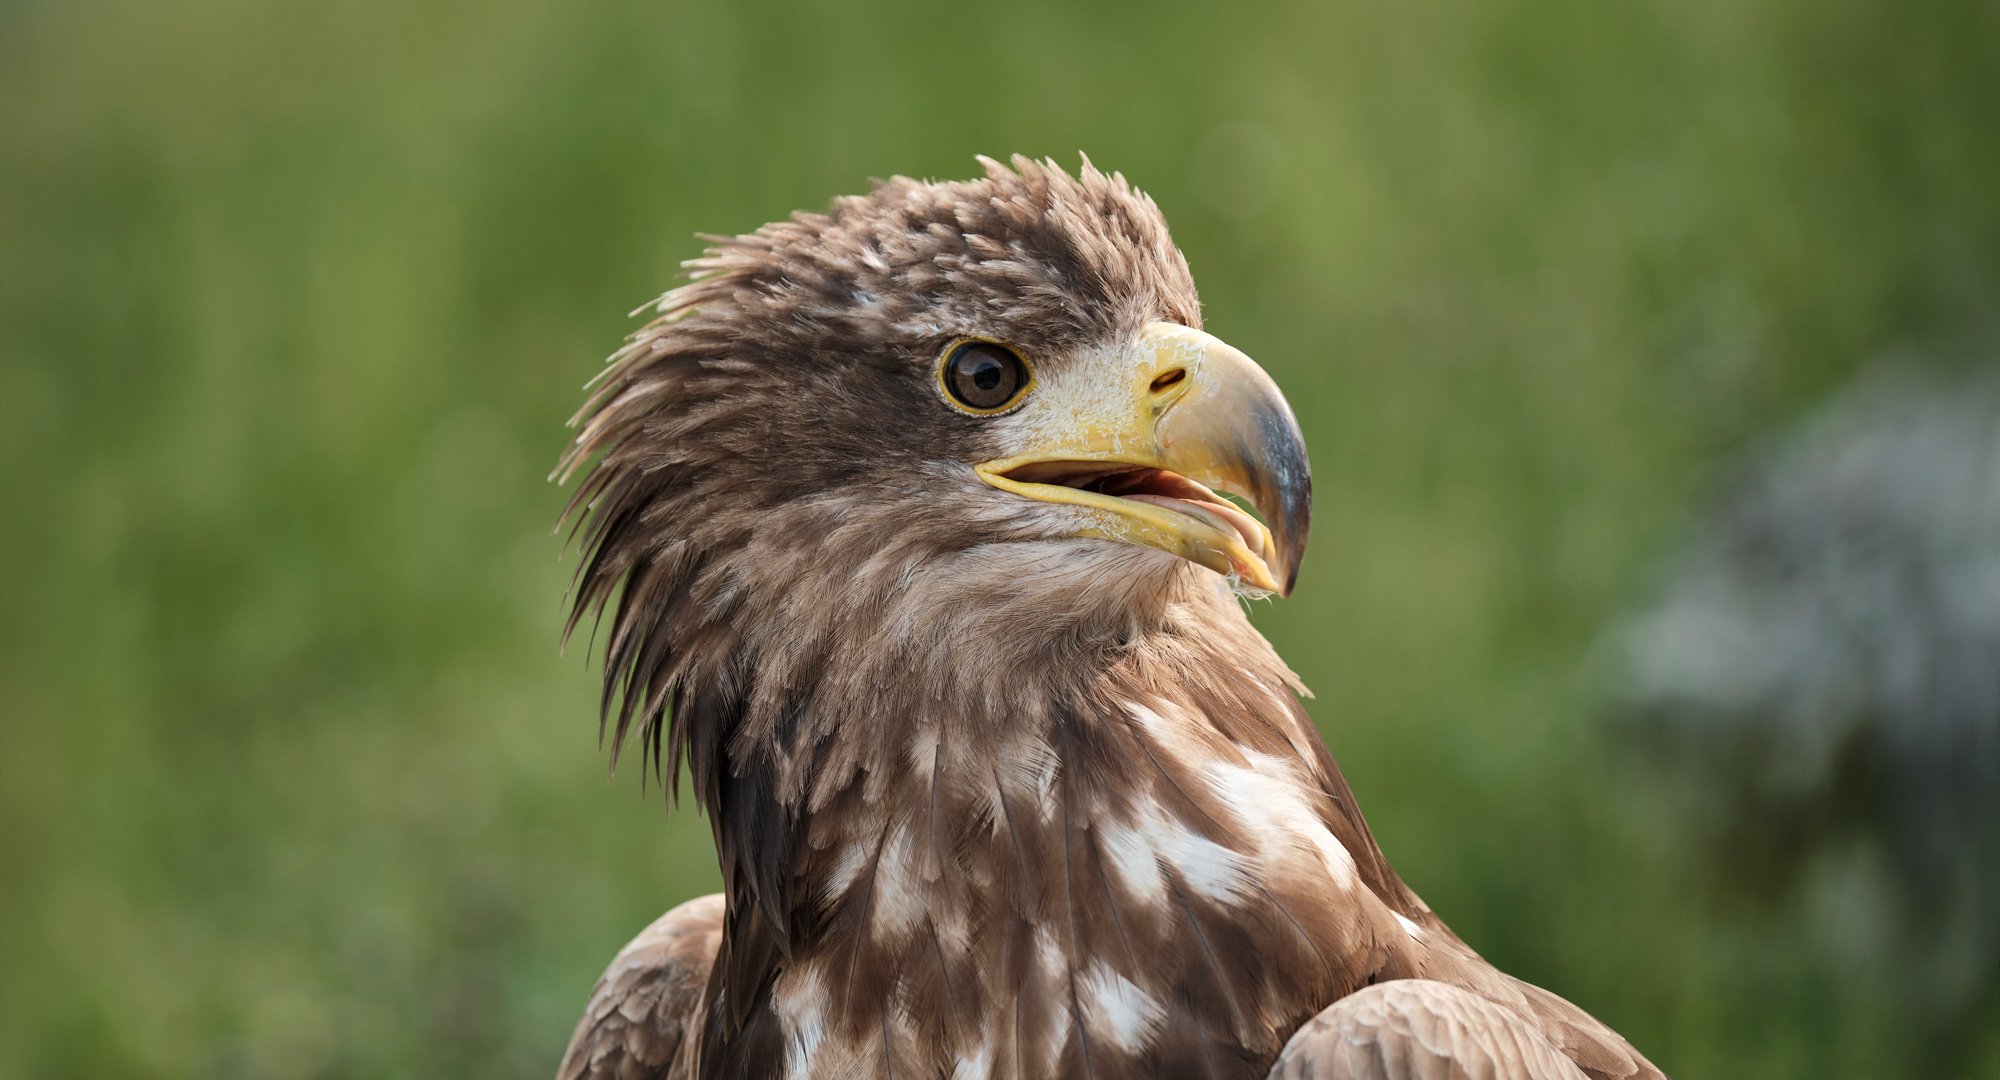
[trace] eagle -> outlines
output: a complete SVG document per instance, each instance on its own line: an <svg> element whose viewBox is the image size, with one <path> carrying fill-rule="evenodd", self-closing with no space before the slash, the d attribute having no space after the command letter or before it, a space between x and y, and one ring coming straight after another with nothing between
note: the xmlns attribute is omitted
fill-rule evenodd
<svg viewBox="0 0 2000 1080"><path fill-rule="evenodd" d="M1561 997L1498 972L1456 936L1392 870L1299 699L1305 688L1246 617L1244 598L1292 592L1309 531L1310 475L1302 433L1278 386L1250 357L1203 331L1195 285L1155 202L1119 175L1016 157L967 182L877 181L872 191L712 244L593 384L557 476L584 475L566 511L582 546L568 628L593 615L605 633L600 726L616 759L629 742L666 778L687 772L695 802L711 821L725 891L671 909L620 952L596 987L558 1071L562 1079L659 1077L675 1080L1059 1080L1456 1077L1621 1080L1663 1076L1619 1035Z"/></svg>

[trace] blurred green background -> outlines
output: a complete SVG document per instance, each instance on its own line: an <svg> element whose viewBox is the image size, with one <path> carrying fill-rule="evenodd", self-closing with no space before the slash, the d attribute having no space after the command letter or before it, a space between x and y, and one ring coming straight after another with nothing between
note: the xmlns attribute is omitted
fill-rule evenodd
<svg viewBox="0 0 2000 1080"><path fill-rule="evenodd" d="M1826 961L1792 914L1725 888L1631 754L1601 737L1593 643L1640 594L1726 458L1894 349L1989 357L2000 326L2000 4L1927 0L1501 0L1241 5L384 0L343 3L0 1L0 1053L0 1077L550 1076L592 981L618 946L664 907L718 886L706 824L624 771L607 785L586 650L556 651L568 562L550 529L565 494L546 482L582 386L708 231L740 232L889 175L976 176L973 154L1025 153L1120 170L1160 201L1203 289L1209 328L1271 369L1299 411L1317 467L1317 529L1297 594L1255 616L1319 696L1309 704L1400 871L1476 949L1597 1012L1678 1078L1916 1076L1894 1001ZM2000 1077L2000 1017L1987 1017L1939 1069Z"/></svg>

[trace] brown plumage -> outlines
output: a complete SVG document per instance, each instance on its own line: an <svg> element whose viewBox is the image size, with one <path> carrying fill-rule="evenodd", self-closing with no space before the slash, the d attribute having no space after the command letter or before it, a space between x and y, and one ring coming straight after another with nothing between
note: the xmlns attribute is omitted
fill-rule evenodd
<svg viewBox="0 0 2000 1080"><path fill-rule="evenodd" d="M1079 178L1019 157L976 182L925 184L903 179L716 245L614 361L582 413L565 472L593 463L570 508L587 518L574 617L609 610L604 702L614 753L634 737L670 777L686 764L696 801L712 818L726 894L673 911L619 956L597 988L561 1075L726 1078L1263 1077L1301 1025L1346 998L1314 1028L1384 1052L1313 1051L1304 1032L1285 1065L1296 1077L1467 1075L1437 1070L1356 1072L1357 1062L1417 1061L1410 1034L1448 1030L1509 1077L1559 1075L1526 1066L1547 1049L1596 1079L1661 1075L1617 1035L1563 1000L1497 972L1454 936L1391 870L1297 698L1298 682L1242 613L1241 591L1288 591L1305 539L1310 486L1295 422L1261 370L1204 333L1189 271L1151 200L1086 165ZM990 409L951 388L966 342L1004 345L1033 377L1016 397ZM1271 525L1262 527L1200 484L1244 495ZM1413 980L1385 999L1349 997L1388 980Z"/></svg>
<svg viewBox="0 0 2000 1080"><path fill-rule="evenodd" d="M619 952L604 975L573 1035L573 1049L560 1070L564 1080L585 1076L638 1080L648 1077L692 1075L691 1059L699 1043L699 1003L722 937L725 904L720 894L697 898L668 911Z"/></svg>

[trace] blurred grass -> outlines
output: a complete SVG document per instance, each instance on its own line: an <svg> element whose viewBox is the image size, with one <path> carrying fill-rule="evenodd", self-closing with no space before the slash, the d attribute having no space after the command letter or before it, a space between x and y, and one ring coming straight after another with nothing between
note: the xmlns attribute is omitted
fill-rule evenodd
<svg viewBox="0 0 2000 1080"><path fill-rule="evenodd" d="M1298 406L1318 471L1318 526L1298 595L1256 615L1319 696L1311 706L1404 876L1489 958L1591 1007L1678 1077L1906 1075L1893 1006L1818 958L1806 931L1719 891L1631 767L1592 736L1589 642L1641 585L1721 457L1890 349L1991 358L2000 293L2000 8L1991 3L1757 0L1168 4L458 3L80 2L0 2L0 799L0 1077L549 1075L595 973L659 909L718 886L704 821L665 813L629 770L605 787L584 649L555 654L565 568L549 530L563 494L543 482L583 383L707 231L740 231L888 175L972 176L972 154L1090 155L1158 197L1203 286L1210 328L1265 363ZM1955 1068L2000 1076L2000 1024L1989 1024Z"/></svg>

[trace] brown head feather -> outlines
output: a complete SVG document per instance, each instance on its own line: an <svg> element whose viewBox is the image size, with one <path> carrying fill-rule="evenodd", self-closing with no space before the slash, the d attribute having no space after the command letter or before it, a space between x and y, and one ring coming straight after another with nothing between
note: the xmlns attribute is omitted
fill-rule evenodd
<svg viewBox="0 0 2000 1080"><path fill-rule="evenodd" d="M636 720L656 747L668 697L695 682L712 684L726 697L756 697L745 673L729 671L744 611L816 602L800 590L841 585L845 603L865 603L842 575L883 557L870 526L912 532L896 549L908 557L1006 538L1008 522L943 521L912 506L934 496L925 486L939 470L966 484L984 434L978 421L935 407L929 368L944 344L969 334L1022 343L1052 358L1157 319L1199 328L1199 306L1188 270L1151 198L1086 165L1080 178L1017 156L1013 170L987 159L987 179L934 185L894 177L865 196L837 199L828 214L800 213L747 235L722 238L691 266L695 280L656 302L657 317L615 356L572 425L580 427L558 470L564 480L597 457L564 516L589 514L570 627L618 595L606 657L605 701L615 756ZM793 572L773 576L744 565L773 546L790 549ZM680 727L666 742L677 760L695 734ZM819 553L819 565L798 565L803 549Z"/></svg>

